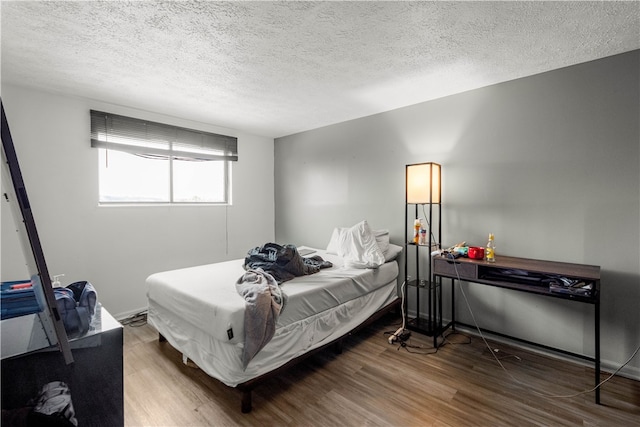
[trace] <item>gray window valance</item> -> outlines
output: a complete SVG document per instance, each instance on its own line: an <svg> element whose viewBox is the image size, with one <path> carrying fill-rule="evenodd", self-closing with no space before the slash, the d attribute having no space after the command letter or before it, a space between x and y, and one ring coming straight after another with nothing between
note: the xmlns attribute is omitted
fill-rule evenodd
<svg viewBox="0 0 640 427"><path fill-rule="evenodd" d="M98 111L91 110L91 147L122 151L147 157L160 158L172 158L184 160L206 161L211 160L238 161L237 144L237 138L233 137L175 126Z"/></svg>

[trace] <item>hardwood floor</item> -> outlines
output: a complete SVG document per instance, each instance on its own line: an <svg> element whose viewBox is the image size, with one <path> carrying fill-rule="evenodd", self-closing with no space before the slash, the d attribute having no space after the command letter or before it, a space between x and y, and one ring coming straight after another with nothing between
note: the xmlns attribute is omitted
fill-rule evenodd
<svg viewBox="0 0 640 427"><path fill-rule="evenodd" d="M601 388L601 405L594 404L594 392L570 398L550 398L539 394L564 395L573 394L593 387L593 369L502 344L491 343L508 372L500 367L479 337L468 338L462 335L449 335L447 344L433 354L429 338L413 333L410 344L425 347L411 349L388 344L386 332L397 330L398 318L385 317L370 327L345 340L342 355L329 350L313 356L287 373L271 380L253 391L253 411L247 415L240 412L240 392L211 378L196 367L183 364L181 354L168 343L158 343L158 335L151 326L125 327L125 422L127 426L223 426L230 425L351 426L370 425L425 426L640 426L640 382L616 376Z"/></svg>

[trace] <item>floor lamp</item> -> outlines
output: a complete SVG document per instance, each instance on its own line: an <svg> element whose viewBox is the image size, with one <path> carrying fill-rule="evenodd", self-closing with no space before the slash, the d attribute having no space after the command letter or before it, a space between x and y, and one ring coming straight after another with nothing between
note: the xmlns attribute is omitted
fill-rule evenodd
<svg viewBox="0 0 640 427"><path fill-rule="evenodd" d="M442 325L442 309L441 288L433 277L432 271L431 252L438 248L441 242L441 165L433 162L406 165L405 231L411 235L407 240L405 255L405 301L408 301L408 288L415 288L416 315L414 319L410 319L407 324L408 329L434 336L434 346L436 346L437 337ZM414 213L412 220L420 219L420 206L426 223L421 225L425 227L426 235L424 241L414 240L413 223L409 222L410 210ZM415 276L409 280L408 259L413 253L415 258ZM427 301L426 316L422 316L420 310L420 302L425 292ZM420 262L421 257L429 260L426 264L426 270L421 275Z"/></svg>

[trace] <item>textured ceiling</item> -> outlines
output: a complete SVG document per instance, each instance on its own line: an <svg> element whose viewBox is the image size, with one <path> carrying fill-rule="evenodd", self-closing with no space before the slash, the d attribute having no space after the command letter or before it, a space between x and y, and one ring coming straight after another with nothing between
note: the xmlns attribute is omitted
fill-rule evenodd
<svg viewBox="0 0 640 427"><path fill-rule="evenodd" d="M54 1L1 2L1 82L60 92L223 126L269 137L277 137L398 108L472 89L640 48L640 2L302 2Z"/></svg>

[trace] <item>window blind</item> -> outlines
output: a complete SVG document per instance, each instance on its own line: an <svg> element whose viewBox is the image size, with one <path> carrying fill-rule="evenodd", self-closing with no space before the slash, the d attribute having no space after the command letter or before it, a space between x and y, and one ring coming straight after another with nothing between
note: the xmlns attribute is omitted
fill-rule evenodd
<svg viewBox="0 0 640 427"><path fill-rule="evenodd" d="M233 137L154 122L99 111L91 110L91 146L95 148L102 148L127 152L147 157L164 158L172 157L177 159L203 161L213 160L238 161L237 144L237 138Z"/></svg>

